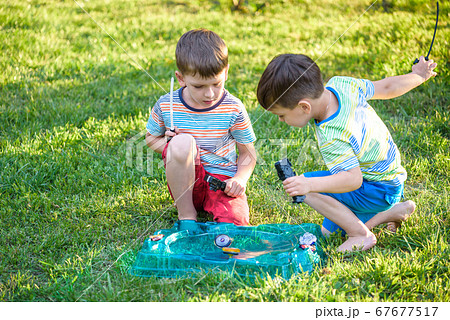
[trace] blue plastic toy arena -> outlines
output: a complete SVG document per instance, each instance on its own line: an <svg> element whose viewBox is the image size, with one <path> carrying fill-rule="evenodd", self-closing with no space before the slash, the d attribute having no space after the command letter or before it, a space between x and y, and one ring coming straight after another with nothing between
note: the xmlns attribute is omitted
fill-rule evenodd
<svg viewBox="0 0 450 320"><path fill-rule="evenodd" d="M237 275L250 278L267 276L274 277L279 276L286 279L304 272L311 272L318 266L324 263L323 239L319 225L313 224L292 225L288 224L268 224L256 226L238 226L228 223L217 223L213 222L197 223L202 232L194 234L186 230L179 231L178 221L171 229L164 229L158 230L144 242L142 249L138 253L134 264L129 271L132 275L143 277L182 277L201 272L225 272L231 275Z"/></svg>

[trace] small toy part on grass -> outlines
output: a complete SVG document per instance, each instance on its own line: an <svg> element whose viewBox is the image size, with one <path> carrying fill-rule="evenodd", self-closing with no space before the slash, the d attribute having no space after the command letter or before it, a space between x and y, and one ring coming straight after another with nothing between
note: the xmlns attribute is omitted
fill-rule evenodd
<svg viewBox="0 0 450 320"><path fill-rule="evenodd" d="M230 246L232 241L230 237L226 235L222 234L220 235L218 235L215 239L215 245L220 248L228 247Z"/></svg>
<svg viewBox="0 0 450 320"><path fill-rule="evenodd" d="M307 232L306 232L301 236L299 238L299 243L302 244L306 245L310 245L314 244L317 240L317 238L314 234Z"/></svg>
<svg viewBox="0 0 450 320"><path fill-rule="evenodd" d="M299 237L299 244L300 248L304 250L310 248L313 252L316 250L316 246L315 244L317 240L317 238L314 234L307 232L306 233Z"/></svg>
<svg viewBox="0 0 450 320"><path fill-rule="evenodd" d="M228 254L228 255L230 258L235 255L238 255L240 253L240 249L236 248L231 248L225 247L221 249L224 254Z"/></svg>
<svg viewBox="0 0 450 320"><path fill-rule="evenodd" d="M312 249L311 250L313 253L316 249L316 248L315 244L311 244L313 245L300 245L300 248L304 250L308 249Z"/></svg>
<svg viewBox="0 0 450 320"><path fill-rule="evenodd" d="M275 167L277 171L277 173L281 181L283 181L288 178L295 176L296 176L296 174L292 168L290 161L286 158L283 159L275 163ZM305 197L304 195L301 195L292 197L293 199L293 203L301 203L304 201Z"/></svg>
<svg viewBox="0 0 450 320"><path fill-rule="evenodd" d="M164 236L164 234L159 234L155 235L152 235L149 237L151 241L157 241L161 240Z"/></svg>
<svg viewBox="0 0 450 320"><path fill-rule="evenodd" d="M439 3L437 0L436 7L437 5L436 22L434 30L434 33L430 47L430 48L426 57L425 58L426 62L427 61L429 60L429 56L431 52L435 38L438 24L439 12ZM413 64L417 64L419 61L419 59L416 59Z"/></svg>

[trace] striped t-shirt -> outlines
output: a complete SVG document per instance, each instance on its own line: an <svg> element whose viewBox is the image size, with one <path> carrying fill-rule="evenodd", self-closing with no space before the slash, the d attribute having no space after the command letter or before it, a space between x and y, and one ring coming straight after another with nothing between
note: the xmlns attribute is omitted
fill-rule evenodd
<svg viewBox="0 0 450 320"><path fill-rule="evenodd" d="M215 174L220 174L233 177L237 170L237 163L236 142L246 144L254 142L256 139L249 117L244 106L241 101L225 90L223 95L220 101L212 107L205 109L197 109L190 106L186 103L182 97L182 93L183 87L173 92L173 125L179 128L179 132L192 135L195 139L200 151L200 159L206 171ZM164 135L166 131L170 129L170 95L166 94L160 98L152 109L146 128L151 135L158 136Z"/></svg>
<svg viewBox="0 0 450 320"><path fill-rule="evenodd" d="M330 117L320 122L315 123L315 133L322 156L329 170L333 174L360 166L363 178L369 181L382 181L392 185L399 185L405 181L407 176L406 170L402 167L400 153L387 128L371 106L367 102L374 94L374 86L372 81L347 77L333 77L327 84L326 88L335 94L339 102L338 111Z"/></svg>

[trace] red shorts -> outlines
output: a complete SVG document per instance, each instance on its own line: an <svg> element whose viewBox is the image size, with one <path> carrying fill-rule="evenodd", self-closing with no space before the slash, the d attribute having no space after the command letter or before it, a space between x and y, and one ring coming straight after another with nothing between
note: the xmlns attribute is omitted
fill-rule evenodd
<svg viewBox="0 0 450 320"><path fill-rule="evenodd" d="M232 223L239 226L244 226L249 224L249 209L245 193L238 197L230 197L220 190L215 191L209 190L209 184L204 179L206 173L223 181L228 179L231 177L223 175L207 173L200 161L200 153L197 146L197 156L195 160L195 177L196 181L193 188L193 202L194 206L197 211L202 210L214 216L213 217L214 221L219 222L225 222ZM164 161L164 165L166 164L167 144L163 151L162 156ZM173 196L169 186L169 191L173 199Z"/></svg>

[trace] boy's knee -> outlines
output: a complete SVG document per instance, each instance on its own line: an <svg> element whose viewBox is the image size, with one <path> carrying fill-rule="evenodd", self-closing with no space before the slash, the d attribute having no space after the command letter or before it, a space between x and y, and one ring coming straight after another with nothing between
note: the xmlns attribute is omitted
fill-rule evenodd
<svg viewBox="0 0 450 320"><path fill-rule="evenodd" d="M167 148L167 153L166 158L172 160L185 162L189 158L195 159L196 155L196 144L195 140L191 135L187 134L180 134L172 138Z"/></svg>
<svg viewBox="0 0 450 320"><path fill-rule="evenodd" d="M225 214L221 213L213 215L214 217L214 221L217 222L228 223L232 223L236 225L237 226L245 226L249 225L249 213L247 212L240 212L236 213L229 213Z"/></svg>
<svg viewBox="0 0 450 320"><path fill-rule="evenodd" d="M229 197L221 192L209 192L208 200L204 203L203 207L205 211L213 215L214 221L219 222L233 223L238 226L245 226L249 224L249 208L246 195L245 194L235 198Z"/></svg>
<svg viewBox="0 0 450 320"><path fill-rule="evenodd" d="M309 205L314 202L320 200L320 197L321 195L317 193L309 193L305 195L304 203Z"/></svg>

